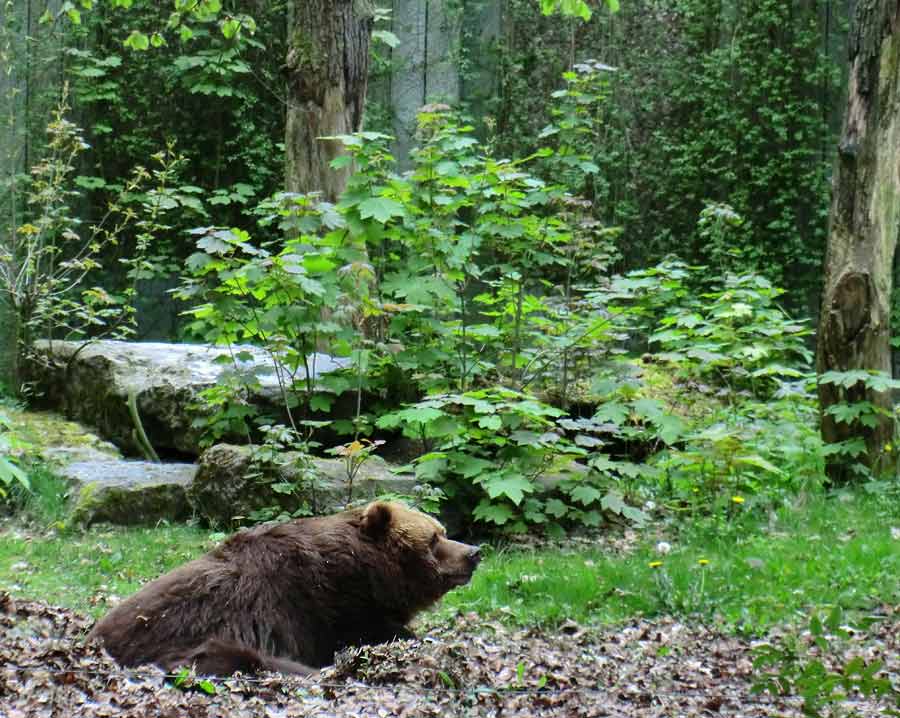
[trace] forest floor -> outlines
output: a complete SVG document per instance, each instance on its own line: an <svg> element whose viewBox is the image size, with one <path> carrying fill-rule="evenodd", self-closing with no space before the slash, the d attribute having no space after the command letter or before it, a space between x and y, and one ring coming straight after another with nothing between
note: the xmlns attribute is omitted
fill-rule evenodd
<svg viewBox="0 0 900 718"><path fill-rule="evenodd" d="M201 717L390 716L584 716L689 718L696 716L763 717L803 715L799 699L754 693L753 642L707 626L670 619L637 620L615 628L584 628L572 623L551 631L534 628L515 629L468 614L424 632L424 638L339 653L336 665L308 678L268 676L219 680L214 684L187 676L178 688L157 669L121 670L96 645L86 645L83 638L93 620L71 610L0 595L0 713L4 718ZM883 607L880 618L865 633L855 634L835 653L820 657L832 671L852 656L885 661L884 674L896 683L900 674L900 608ZM888 715L886 703L855 698L841 704L842 714L869 717ZM810 646L810 637L799 634L800 646Z"/></svg>

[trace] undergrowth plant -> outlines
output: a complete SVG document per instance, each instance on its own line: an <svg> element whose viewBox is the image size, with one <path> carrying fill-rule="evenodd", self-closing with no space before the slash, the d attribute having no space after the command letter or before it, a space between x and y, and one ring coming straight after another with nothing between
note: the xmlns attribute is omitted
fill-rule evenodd
<svg viewBox="0 0 900 718"><path fill-rule="evenodd" d="M552 535L561 535L565 526L599 526L607 513L641 524L649 518L643 512L625 502L622 489L616 484L614 472L629 473L627 466L594 458L585 465L574 462L590 457L589 449L603 442L596 436L606 428L588 420L575 421L565 418L563 411L528 395L499 387L456 394L436 394L406 408L383 415L378 422L380 428L401 428L406 435L422 442L426 452L415 460L417 477L438 486L455 507L466 509L476 521L511 532L523 532L529 527L538 527Z"/></svg>
<svg viewBox="0 0 900 718"><path fill-rule="evenodd" d="M890 715L900 715L900 689L894 686L884 671L884 660L859 655L843 658L840 649L847 649L854 629L847 625L844 612L840 606L835 606L823 617L814 611L809 620L809 641L790 632L777 640L759 643L754 650L754 667L757 672L753 686L754 693L768 692L774 695L799 696L803 701L803 714L815 718L842 714L838 707L842 701L860 696L867 697L889 697L899 710L886 713Z"/></svg>
<svg viewBox="0 0 900 718"><path fill-rule="evenodd" d="M7 416L0 409L0 501L4 501L12 490L17 487L28 491L30 487L30 482L27 474L20 465L26 446L11 430L12 426Z"/></svg>
<svg viewBox="0 0 900 718"><path fill-rule="evenodd" d="M194 304L187 312L194 318L187 330L209 342L232 347L222 361L231 366L228 381L201 392L200 399L207 412L196 420L197 427L205 429L207 443L228 435L241 434L249 438L260 422L246 395L260 388L258 378L240 366L248 357L239 346L250 343L264 348L276 377L280 402L289 427L299 439L306 439L307 430L321 425L313 413L329 410L335 394L351 387L349 379L338 376L320 377L317 365L319 347L327 347L337 356L349 356L354 348L353 324L347 320L367 288L368 265L352 258L353 249L347 247L343 220L327 205L319 205L313 195L283 195L260 209L267 212L263 225L277 223L279 229L290 232L287 240L268 239L255 244L248 233L237 229L197 228L197 250L186 262L190 272L175 295Z"/></svg>
<svg viewBox="0 0 900 718"><path fill-rule="evenodd" d="M461 391L494 383L518 390L539 388L568 395L577 366L576 353L604 352L602 340L609 323L596 312L575 311L575 285L581 279L595 280L605 266L594 260L587 273L573 273L586 253L588 238L597 239L597 223L575 221L565 184L545 181L528 169L538 159L556 156L548 147L522 159L497 159L473 136L471 127L444 105L425 106L419 114L419 147L412 152L413 170L403 176L394 173L385 135L370 132L340 137L358 170L337 206L347 219L348 231L365 245L375 273L375 293L368 309L373 318L372 334L392 351L381 353L373 367L387 375L394 369L408 374L424 392ZM570 207L568 217L557 210Z"/></svg>
<svg viewBox="0 0 900 718"><path fill-rule="evenodd" d="M650 335L649 340L660 347L657 357L674 365L681 371L699 379L709 381L725 389L728 396L737 397L742 390L762 398L769 398L787 380L798 380L807 374L812 355L804 340L812 331L807 322L791 319L774 301L784 292L775 288L762 275L749 273L741 275L726 274L722 286L703 291L690 302L672 307L660 321L660 329Z"/></svg>
<svg viewBox="0 0 900 718"><path fill-rule="evenodd" d="M553 211L565 197L565 187L546 183L525 168L532 159L554 155L549 149L520 160L496 159L480 149L471 129L444 106L429 106L419 116L420 147L414 151L412 173L396 175L385 136L369 131L339 138L350 154L335 161L336 166L353 161L356 171L336 207L307 196L283 196L260 208L262 215L286 234L257 242L238 229L197 228L198 251L187 260L189 272L177 296L192 303L190 333L230 347L249 342L266 348L275 369L289 427L299 436L317 411L328 412L334 396L355 390L358 408L352 421L335 422L335 428L353 435L353 447L374 422L361 411L362 391L390 398L399 379L411 400L434 392L467 398L469 391L487 391L498 412L487 424L516 413L502 389L480 389L492 385L548 390L564 396L592 354L605 354L604 341L611 325L601 311L576 312L574 282L589 275L572 273L597 230L590 222L574 228ZM255 379L240 374L240 349L234 350L228 380L201 393L207 412L196 421L209 442L234 433L252 439L257 418L247 398L256 388ZM567 454L555 451L529 452L523 446L503 478L521 488ZM308 364L319 347L347 359L347 369L319 377ZM528 397L516 407L528 407L509 425L514 429L556 410ZM591 507L607 494L581 495L581 509L554 506L555 518L584 515L596 523ZM515 513L475 501L480 518L506 524ZM472 432L466 438L486 462L492 456L488 437ZM494 497L521 500L516 490L505 493L496 481L486 483ZM542 505L524 504L533 522L546 521ZM545 277L555 275L566 277L562 293ZM594 279L603 267L593 262L589 274ZM627 507L618 500L611 507L620 512ZM380 428L398 427L383 419Z"/></svg>
<svg viewBox="0 0 900 718"><path fill-rule="evenodd" d="M645 502L731 524L739 511L774 505L796 491L814 489L820 482L823 451L814 428L808 322L790 318L779 305L784 293L730 252L731 233L743 220L727 205L708 205L697 226L724 275L671 258L647 269L608 278L617 236L590 216L590 203L576 196L602 180L588 154L602 119L607 67L589 62L568 74L544 137L553 144L522 158L496 158L464 119L442 104L422 107L411 170L398 173L385 134L364 132L338 137L348 152L334 166L355 165L346 191L334 206L307 195L284 195L261 206L260 240L238 229L203 228L179 297L193 302L191 332L215 343L263 345L276 369L288 426L300 444L341 394L356 393L356 413L330 426L353 437L343 448L351 481L357 460L372 452L371 431L401 431L423 452L414 462L418 475L480 524L513 532L539 526L552 534L570 526L595 526L605 519L646 522ZM206 391L208 441L237 433L252 440L259 423L272 423L249 407L255 379L240 376L240 350L235 350L231 380ZM318 377L308 362L320 349L345 359L344 369Z"/></svg>
<svg viewBox="0 0 900 718"><path fill-rule="evenodd" d="M250 462L247 478L268 485L269 490L281 498L276 505L262 507L251 512L244 518L255 523L276 520L285 520L313 514L317 508L317 492L319 477L312 463L310 453L317 445L311 438L303 441L294 429L278 424L260 426L261 437L258 444L251 447Z"/></svg>
<svg viewBox="0 0 900 718"><path fill-rule="evenodd" d="M877 481L885 477L875 475L862 460L867 451L865 432L876 429L884 420L893 424L893 436L897 436L897 414L866 400L867 392L888 392L900 388L900 382L880 371L858 369L845 371L827 371L817 377L819 385L831 385L836 393L836 400L825 411L832 420L836 429L837 438L826 445L825 452L830 461L836 461L846 466L850 474L866 480ZM894 444L889 443L884 448L890 457ZM897 468L896 458L886 462L887 466Z"/></svg>
<svg viewBox="0 0 900 718"><path fill-rule="evenodd" d="M0 226L0 289L7 305L12 326L13 357L11 370L14 391L21 392L24 379L24 359L32 356L34 344L40 338L87 338L101 336L125 337L132 333L134 322L134 285L127 285L117 293L91 281L96 281L105 256L115 252L120 240L135 222L137 214L128 204L130 196L142 189L144 175L137 170L100 216L91 222L84 221L74 209L81 196L75 174L87 146L81 129L69 119L68 92L66 87L47 127L45 154L30 168L30 179L12 185L12 194L21 196L22 211ZM126 256L132 265L140 264L139 252Z"/></svg>

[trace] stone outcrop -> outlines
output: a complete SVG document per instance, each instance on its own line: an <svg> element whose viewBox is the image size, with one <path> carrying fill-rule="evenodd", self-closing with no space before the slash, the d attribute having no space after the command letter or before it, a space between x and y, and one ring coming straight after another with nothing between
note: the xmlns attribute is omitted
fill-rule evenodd
<svg viewBox="0 0 900 718"><path fill-rule="evenodd" d="M284 404L272 359L261 349L247 346L215 347L201 345L127 342L106 340L90 343L54 341L39 342L31 371L40 400L46 405L90 426L130 455L141 456L142 452L128 398L133 396L139 418L151 445L158 454L172 456L195 456L200 454L200 433L192 423L200 414L196 406L198 392L233 377L245 378L248 389L244 399L262 414L281 422ZM341 366L341 362L322 353L310 356L311 374L316 378Z"/></svg>
<svg viewBox="0 0 900 718"><path fill-rule="evenodd" d="M31 411L10 408L6 410L18 432L43 462L66 481L70 510L67 522L80 527L102 522L120 525L154 525L162 521L174 522L196 517L216 526L231 527L236 516L248 517L256 510L273 506L290 514L302 506L321 512L337 511L347 503L349 495L344 460L309 457L303 482L298 475L298 455L289 453L278 457L285 465L281 470L252 461L250 448L218 444L203 454L199 463L160 463L124 459L116 448L76 422L66 420L53 412ZM353 500L368 500L387 493L413 495L417 485L412 474L395 474L390 465L379 457L369 457L354 480L352 495ZM280 484L296 483L296 488L288 494Z"/></svg>
<svg viewBox="0 0 900 718"><path fill-rule="evenodd" d="M228 350L196 345L103 341L85 345L72 342L41 342L33 376L44 403L63 411L77 421L65 421L51 412L23 412L20 423L29 427L41 458L68 482L71 505L70 522L81 526L98 522L150 525L163 521L179 521L195 516L212 525L226 527L264 518L261 510L271 508L291 515L299 510L323 514L342 508L351 500L362 501L384 494L412 495L417 484L412 474L396 475L381 457L368 457L353 480L352 498L343 459L315 458L288 452L277 457L277 466L254 459L248 447L221 444L202 453L193 420L199 415L195 407L197 392L226 380L232 362L216 362ZM252 379L255 388L245 397L261 412L278 417L281 398L278 382L267 354L251 347L233 347L231 351L241 356L236 369ZM188 458L185 463L153 462L122 458L119 449L134 456L140 450L129 402L133 402L151 446L162 456ZM340 367L339 361L317 354L309 362L316 377ZM79 425L91 426L103 439ZM199 465L189 461L199 455Z"/></svg>
<svg viewBox="0 0 900 718"><path fill-rule="evenodd" d="M53 412L24 410L12 408L6 411L16 426L16 430L32 451L52 472L65 480L70 511L67 520L71 524L85 526L98 522L107 522L122 525L142 524L153 525L162 520L176 521L188 518L193 513L186 497L186 489L196 472L195 464L163 464L123 459L117 448L76 422L67 420Z"/></svg>
<svg viewBox="0 0 900 718"><path fill-rule="evenodd" d="M417 482L412 474L395 474L381 457L372 456L363 463L353 481L351 494L344 460L308 457L290 452L278 457L278 467L256 461L248 447L220 444L210 448L201 456L197 474L187 491L188 499L198 516L213 525L226 527L252 516L262 508L276 507L289 515L301 508L316 513L327 513L341 509L350 501L369 500L386 493L413 495Z"/></svg>
<svg viewBox="0 0 900 718"><path fill-rule="evenodd" d="M58 471L70 484L71 510L69 522L83 527L100 521L120 525L153 525L161 521L182 521L190 518L193 512L185 494L198 469L194 464L117 460L72 461Z"/></svg>

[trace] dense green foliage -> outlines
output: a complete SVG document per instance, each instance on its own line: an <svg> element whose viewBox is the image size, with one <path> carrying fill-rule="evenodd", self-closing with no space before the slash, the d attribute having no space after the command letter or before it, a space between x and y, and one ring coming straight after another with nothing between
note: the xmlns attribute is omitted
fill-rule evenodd
<svg viewBox="0 0 900 718"><path fill-rule="evenodd" d="M212 341L261 343L279 361L290 425L301 444L309 439L298 427L317 427L340 393L356 391L357 415L333 426L357 439L378 430L399 430L418 446L417 475L476 522L516 532L535 526L554 534L571 525L599 525L605 514L645 523L644 502L663 503L713 521L727 520L737 502L765 508L821 484L824 450L815 432L806 322L791 320L775 302L782 293L756 272L708 277L707 268L672 260L607 281L603 276L615 241L584 215L564 182L579 187L598 169L578 150L579 129L591 130L601 94L585 90L602 81L603 68L587 64L566 77L570 87L557 95L556 124L544 134L554 142L525 159L497 160L446 107L427 107L420 115L421 146L414 151L412 172L396 174L383 134L365 132L342 138L358 169L336 206L305 196L285 196L261 207L263 236L277 226L280 234L256 243L241 230L202 229L181 296L197 303L191 330ZM241 399L241 382L208 391L212 439L231 433L254 435L259 420ZM322 347L348 360L347 370L313 380L308 361L314 349ZM741 221L730 209L723 224L708 213L699 218L700 229L725 243ZM608 254L589 254L598 238L612 247ZM362 392L382 398L362 411ZM532 166L558 181L550 182L529 171ZM633 348L643 346L644 357L637 363ZM665 375L667 387L653 385Z"/></svg>
<svg viewBox="0 0 900 718"><path fill-rule="evenodd" d="M423 107L409 172L399 172L386 135L369 131L340 138L349 154L334 165L355 167L348 188L334 206L314 196L280 195L258 202L276 187L280 120L263 96L277 86L278 8L247 19L206 3L192 15L167 16L159 7L137 2L127 14L99 7L69 19L61 49L74 103L92 141L91 168L73 178L87 208L120 196L136 229L105 250L104 273L124 259L128 284L122 294L96 294L128 308L138 280L186 267L179 297L188 307L184 336L222 343L263 345L278 368L289 439L243 400L251 379L239 373L200 396L209 441L279 435L279 446L314 447L323 424L359 443L384 431L407 435L418 476L480 523L516 532L538 525L550 533L616 516L644 523L646 502L726 519L736 498L770 506L820 482L823 451L814 433L806 323L787 317L778 303L805 304L796 290L791 303L769 278L807 281L821 246L828 116L820 107L836 81L827 49L821 50L819 4L765 2L741 8L695 0L649 4L640 2L592 26L571 18L545 25L526 49L513 31L501 53L502 91L483 140L471 121L440 104ZM344 360L344 371L316 377L310 361L318 349ZM604 33L609 62L577 60ZM91 304L83 293L54 306L76 316ZM357 411L329 422L334 405L352 394ZM534 16L538 6L513 4L512 28ZM131 167L141 164L142 186L121 184ZM668 60L652 72L645 50L652 46ZM864 408L849 403L841 417L864 422ZM168 102L155 102L145 87L162 88ZM616 266L651 266L608 278ZM624 52L629 36L649 43ZM677 247L682 258L652 262ZM527 77L538 92L514 84ZM124 54L125 45L154 52Z"/></svg>
<svg viewBox="0 0 900 718"><path fill-rule="evenodd" d="M281 167L274 161L281 152L283 100L277 68L284 55L283 32L278 29L281 7L274 4L255 18L259 39L245 36L239 44L222 34L212 19L194 24L190 39L173 38L150 53L129 52L121 41L132 28L164 28L169 21L171 9L160 3L136 3L127 13L99 5L69 32L72 46L66 52L73 97L93 148L92 164L84 173L94 187L115 181L173 140L189 165L190 184L196 186L185 194L214 207L218 218L237 219L240 215L235 209L268 195L281 185ZM206 218L201 202L184 202L184 208Z"/></svg>
<svg viewBox="0 0 900 718"><path fill-rule="evenodd" d="M803 714L815 718L834 714L835 706L850 696L891 696L900 707L900 693L884 674L884 660L856 655L833 669L828 662L831 652L837 653L841 644L847 644L858 628L845 623L845 614L840 605L836 605L823 617L814 611L809 624L809 632L813 644L808 645L796 635L788 634L777 641L757 645L754 667L760 670L753 688L754 692L768 691L774 695L799 695L803 700ZM872 621L866 620L861 627L863 631Z"/></svg>
<svg viewBox="0 0 900 718"><path fill-rule="evenodd" d="M241 226L243 213L250 206L280 188L282 181L284 91L278 69L285 55L282 3L254 7L254 18L230 14L225 18L218 13L219 3L193 3L178 21L167 3L135 2L123 3L95 3L86 11L45 17L46 47L55 48L53 61L69 84L73 120L82 127L90 150L79 164L76 185L87 192L83 206L89 221L120 191L136 167L154 168L158 154L167 151L180 160L161 209L168 214L168 223L158 234L151 269L156 273L173 274L189 246L178 235L184 230L206 220ZM224 23L244 19L246 27L242 33L227 32ZM128 257L134 245L123 240L117 256ZM144 46L134 38L144 35L153 52L134 52ZM118 276L113 262L109 262L113 279Z"/></svg>
<svg viewBox="0 0 900 718"><path fill-rule="evenodd" d="M579 186L558 175L554 179L587 196L593 218L622 231L626 240L618 248L619 269L646 266L676 249L685 260L734 271L756 270L789 291L788 304L807 311L814 306L824 241L829 171L841 90L843 6L830 0L746 3L714 0L633 0L614 13L596 12L587 23L578 3L537 3L532 0L511 0L493 56L476 31L477 8L460 8L464 38L459 60L464 102L478 112L477 124L499 156L527 156L546 141L540 137L549 122L559 128L589 110L592 125L575 127L577 155L600 168ZM174 14L170 5L140 1L125 3L92 3L89 10L72 7L44 24L43 36L30 57L11 55L11 63L57 68L70 83L76 122L84 127L91 150L80 167L79 185L91 192L82 207L95 215L128 174L174 140L184 163L169 198L173 211L154 258L157 271L170 273L191 248L178 231L200 223L251 229L246 209L281 187L285 91L280 69L285 57L284 5L239 2L225 8L218 2L187 4ZM390 128L390 108L379 102L393 65L389 50L396 40L381 24L373 52L378 53L369 127ZM705 235L695 218L709 205L731 207L744 221L723 246ZM47 107L36 95L28 100L33 115L26 144L38 150ZM603 78L586 84L573 74L565 91L558 86L561 73L599 61ZM547 110L553 95L568 92L573 111L554 117ZM4 37L14 37L17 13L11 13ZM572 17L542 17L553 6ZM52 99L52 83L43 92Z"/></svg>
<svg viewBox="0 0 900 718"><path fill-rule="evenodd" d="M717 269L755 269L791 291L790 303L797 308L814 308L824 247L828 202L827 180L840 108L844 8L840 3L771 0L753 3L688 0L628 2L614 15L596 15L589 24L546 22L528 0L510 2L509 27L497 52L502 87L493 107L497 144L509 153L528 153L544 121L545 100L557 87L558 74L590 56L611 66L602 126L585 140L599 168L591 193L598 216L610 225L621 225L628 240L623 252L630 267L645 265L676 249L686 260L710 264ZM696 227L696 217L708 202L729 204L745 221L726 249L736 252L718 256Z"/></svg>

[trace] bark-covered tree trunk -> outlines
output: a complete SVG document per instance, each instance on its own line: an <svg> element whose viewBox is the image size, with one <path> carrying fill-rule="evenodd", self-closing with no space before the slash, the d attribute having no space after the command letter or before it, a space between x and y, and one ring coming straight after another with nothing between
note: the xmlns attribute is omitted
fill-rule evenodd
<svg viewBox="0 0 900 718"><path fill-rule="evenodd" d="M356 132L361 127L367 82L370 36L373 20L373 10L370 0L295 0L293 8L286 65L288 73L288 103L286 123L286 190L293 192L321 191L325 199L334 201L346 185L350 168L335 170L329 167L330 160L341 154L341 143L316 138Z"/></svg>
<svg viewBox="0 0 900 718"><path fill-rule="evenodd" d="M900 26L900 0L858 0L849 42L849 94L835 174L825 272L825 284L819 328L817 371L875 370L890 374L890 301L892 290L892 265L900 224ZM830 443L856 438L864 439L867 451L862 461L876 473L888 466L884 447L892 439L893 421L883 416L875 427L837 421L825 411L836 403L867 400L890 412L890 392L874 392L859 384L842 393L834 384L819 384L823 439ZM838 484L851 478L846 462L835 459L828 466L829 478Z"/></svg>

